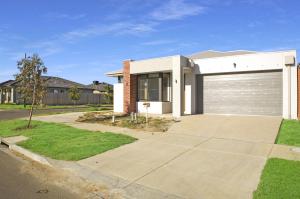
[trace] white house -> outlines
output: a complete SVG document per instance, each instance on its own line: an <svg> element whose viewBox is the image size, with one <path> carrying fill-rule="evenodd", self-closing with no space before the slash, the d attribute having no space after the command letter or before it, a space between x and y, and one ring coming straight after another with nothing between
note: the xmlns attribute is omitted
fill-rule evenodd
<svg viewBox="0 0 300 199"><path fill-rule="evenodd" d="M231 51L227 52L211 51L200 52L187 57L179 55L134 61L135 60L127 60L123 62L123 69L106 74L112 77L118 77L118 83L114 84L114 111L127 113L134 112L145 112L145 102L149 103L148 112L156 114L172 113L174 117L178 117L188 114L227 114L250 115L260 115L281 116L284 118L289 118L296 119L298 114L297 107L299 104L298 93L299 81L297 77L298 72L295 49L290 51L265 52L243 51Z"/></svg>

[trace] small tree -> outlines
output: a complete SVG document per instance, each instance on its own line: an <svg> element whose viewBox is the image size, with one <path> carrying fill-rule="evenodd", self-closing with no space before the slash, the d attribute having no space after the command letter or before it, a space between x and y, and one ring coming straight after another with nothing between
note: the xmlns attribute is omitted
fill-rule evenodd
<svg viewBox="0 0 300 199"><path fill-rule="evenodd" d="M113 91L112 86L111 86L108 84L104 86L105 92L105 96L107 100L108 103L111 104L112 104L113 98Z"/></svg>
<svg viewBox="0 0 300 199"><path fill-rule="evenodd" d="M78 90L77 86L74 86L70 88L68 93L71 100L73 101L74 105L74 107L79 99L80 101L81 94L80 96L79 88Z"/></svg>
<svg viewBox="0 0 300 199"><path fill-rule="evenodd" d="M16 75L16 79L18 82L18 88L17 90L21 95L24 100L24 102L27 100L31 101L31 107L29 113L29 119L28 123L27 128L30 128L33 111L35 105L39 105L43 98L46 92L44 79L42 78L42 74L46 73L47 69L44 64L41 58L36 54L35 54L31 57L26 57L21 60L17 62L17 66L20 72L20 73Z"/></svg>

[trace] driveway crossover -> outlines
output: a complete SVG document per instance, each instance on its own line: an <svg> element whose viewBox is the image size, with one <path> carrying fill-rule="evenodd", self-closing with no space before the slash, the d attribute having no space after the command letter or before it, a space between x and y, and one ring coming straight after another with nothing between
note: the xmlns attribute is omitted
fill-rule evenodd
<svg viewBox="0 0 300 199"><path fill-rule="evenodd" d="M276 137L281 121L280 117L240 116L200 115L182 117L182 121L174 124L167 133L157 134L150 136L138 136L141 138L137 142L79 161L79 165L112 176L117 177L125 181L120 188L128 192L134 190L133 195L141 194L137 186L146 187L171 196L179 198L202 198L206 199L219 198L225 199L244 198L252 198L252 193L256 188L259 181L260 175ZM156 198L150 194L142 193L143 198ZM76 126L80 128L81 124L73 123L68 120L68 125ZM100 127L94 126L94 130L99 130Z"/></svg>

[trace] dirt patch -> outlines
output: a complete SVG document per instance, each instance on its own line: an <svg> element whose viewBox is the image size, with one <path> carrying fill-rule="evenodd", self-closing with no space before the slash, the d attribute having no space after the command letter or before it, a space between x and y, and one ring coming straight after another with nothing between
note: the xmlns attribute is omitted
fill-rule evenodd
<svg viewBox="0 0 300 199"><path fill-rule="evenodd" d="M98 123L106 125L121 127L126 128L142 130L152 132L164 132L168 130L171 125L176 122L172 119L170 119L159 117L149 117L147 123L146 118L147 117L138 115L137 117L133 117L129 115L123 114L116 114L114 115L110 112L101 112L103 113L95 112L90 112L92 113L87 113L82 116L81 116L76 120L77 122Z"/></svg>

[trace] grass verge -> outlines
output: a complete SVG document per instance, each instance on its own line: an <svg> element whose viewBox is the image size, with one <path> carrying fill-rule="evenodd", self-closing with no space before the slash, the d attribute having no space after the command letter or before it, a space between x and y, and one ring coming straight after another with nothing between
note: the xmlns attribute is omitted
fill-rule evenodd
<svg viewBox="0 0 300 199"><path fill-rule="evenodd" d="M95 132L73 128L63 124L50 123L35 121L32 124L33 128L29 129L23 128L28 122L24 120L11 120L7 121L0 121L0 137L5 137L23 135L30 138L23 142L17 144L31 151L54 159L65 160L74 160L74 161L86 158L132 142L136 140L135 138L121 134L116 134L109 132Z"/></svg>
<svg viewBox="0 0 300 199"><path fill-rule="evenodd" d="M300 121L296 120L283 120L281 125L279 133L277 138L276 143L279 144L289 145L296 146L300 147Z"/></svg>
<svg viewBox="0 0 300 199"><path fill-rule="evenodd" d="M253 197L255 199L277 199L300 198L300 161L296 161L280 159L276 158L270 158L267 162L263 171L259 185L258 184L258 189L254 192Z"/></svg>

